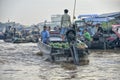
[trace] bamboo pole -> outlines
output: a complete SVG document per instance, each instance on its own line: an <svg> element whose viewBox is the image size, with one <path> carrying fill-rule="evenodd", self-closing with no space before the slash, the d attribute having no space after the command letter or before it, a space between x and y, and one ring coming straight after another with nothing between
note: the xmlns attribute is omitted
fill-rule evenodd
<svg viewBox="0 0 120 80"><path fill-rule="evenodd" d="M73 22L75 18L75 14L76 4L76 0L74 2L73 14Z"/></svg>

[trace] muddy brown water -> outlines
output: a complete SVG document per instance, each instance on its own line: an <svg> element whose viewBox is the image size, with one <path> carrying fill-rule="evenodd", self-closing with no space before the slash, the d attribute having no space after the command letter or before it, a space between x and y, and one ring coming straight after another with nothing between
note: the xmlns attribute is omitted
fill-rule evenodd
<svg viewBox="0 0 120 80"><path fill-rule="evenodd" d="M60 66L62 65L60 64L51 63L43 60L45 59L41 56L36 55L36 54L39 50L36 43L24 43L18 44L6 43L2 41L0 41L0 80L120 80L120 52L119 50L115 51L107 51L95 50L90 51L91 53L89 56L90 63L88 65L76 66L76 69L72 70L68 70Z"/></svg>

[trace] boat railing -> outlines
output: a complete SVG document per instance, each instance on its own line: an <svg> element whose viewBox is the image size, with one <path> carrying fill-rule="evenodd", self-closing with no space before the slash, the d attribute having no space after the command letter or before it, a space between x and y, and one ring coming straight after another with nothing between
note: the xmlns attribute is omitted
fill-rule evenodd
<svg viewBox="0 0 120 80"><path fill-rule="evenodd" d="M48 45L40 41L38 43L38 47L42 53L43 52L45 54L50 54L51 52L51 46Z"/></svg>

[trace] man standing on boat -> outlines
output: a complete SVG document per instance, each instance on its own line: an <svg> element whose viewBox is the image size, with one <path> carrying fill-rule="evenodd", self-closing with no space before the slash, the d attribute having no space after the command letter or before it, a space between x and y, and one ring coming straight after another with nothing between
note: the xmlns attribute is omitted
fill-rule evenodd
<svg viewBox="0 0 120 80"><path fill-rule="evenodd" d="M66 9L65 8L64 13L62 16L61 21L61 33L60 31L62 39L64 40L65 38L65 34L69 26L70 27L71 26L71 22L70 15L68 15L68 10Z"/></svg>
<svg viewBox="0 0 120 80"><path fill-rule="evenodd" d="M49 37L50 37L48 29L47 31L47 26L44 26L44 28L42 32L41 33L41 41L46 44L50 43L49 42Z"/></svg>

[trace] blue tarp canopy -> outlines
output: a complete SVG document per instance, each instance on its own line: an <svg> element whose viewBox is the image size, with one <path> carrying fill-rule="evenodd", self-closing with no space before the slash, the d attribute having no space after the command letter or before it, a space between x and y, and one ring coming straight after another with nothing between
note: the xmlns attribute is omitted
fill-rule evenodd
<svg viewBox="0 0 120 80"><path fill-rule="evenodd" d="M89 21L98 22L107 22L114 19L114 17L106 17L108 18L102 17L98 17L96 18L84 18L85 21Z"/></svg>
<svg viewBox="0 0 120 80"><path fill-rule="evenodd" d="M98 17L98 15L96 14L82 14L84 15L79 15L78 18L87 17Z"/></svg>

